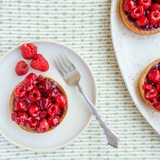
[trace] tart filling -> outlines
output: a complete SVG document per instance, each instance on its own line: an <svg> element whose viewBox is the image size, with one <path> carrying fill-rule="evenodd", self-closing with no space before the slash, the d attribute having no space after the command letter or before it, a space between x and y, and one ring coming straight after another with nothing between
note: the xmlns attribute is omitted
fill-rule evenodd
<svg viewBox="0 0 160 160"><path fill-rule="evenodd" d="M120 0L120 14L123 21L126 26L132 31L138 34L146 35L153 34L154 34L160 31L160 1L158 0Z"/></svg>
<svg viewBox="0 0 160 160"><path fill-rule="evenodd" d="M148 106L154 110L158 112L160 112L160 58L149 65L143 72L140 78L139 85L140 92L143 99Z"/></svg>
<svg viewBox="0 0 160 160"><path fill-rule="evenodd" d="M11 119L17 123L23 130L34 133L42 133L47 132L53 129L59 125L63 120L67 112L68 108L67 96L64 90L60 84L52 79L48 77L43 76L43 78L41 75L37 77L34 73L31 73L21 82L16 86L12 93L10 98L9 107L11 115Z"/></svg>

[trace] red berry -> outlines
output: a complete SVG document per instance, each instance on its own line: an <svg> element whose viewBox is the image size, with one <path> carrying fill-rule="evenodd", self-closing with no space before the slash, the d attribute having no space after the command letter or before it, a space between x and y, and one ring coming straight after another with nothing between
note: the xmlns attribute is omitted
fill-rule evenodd
<svg viewBox="0 0 160 160"><path fill-rule="evenodd" d="M150 83L144 83L143 87L142 85L143 90L148 90L152 89L152 84Z"/></svg>
<svg viewBox="0 0 160 160"><path fill-rule="evenodd" d="M41 96L41 94L39 90L37 89L32 89L29 93L29 99L34 102L36 102L40 100Z"/></svg>
<svg viewBox="0 0 160 160"><path fill-rule="evenodd" d="M61 121L59 117L57 116L53 117L48 117L48 122L51 127L52 128L53 128L59 125Z"/></svg>
<svg viewBox="0 0 160 160"><path fill-rule="evenodd" d="M160 71L157 69L153 69L153 70L149 72L148 77L151 81L155 83L159 83L160 81Z"/></svg>
<svg viewBox="0 0 160 160"><path fill-rule="evenodd" d="M43 97L39 100L39 105L41 110L47 110L47 108L51 105L51 101L47 98Z"/></svg>
<svg viewBox="0 0 160 160"><path fill-rule="evenodd" d="M52 87L52 83L48 80L44 79L46 80L44 80L40 83L37 85L39 90L43 93L47 93L51 88Z"/></svg>
<svg viewBox="0 0 160 160"><path fill-rule="evenodd" d="M41 119L39 122L38 127L38 131L41 133L43 133L47 131L49 127L48 121L45 119Z"/></svg>
<svg viewBox="0 0 160 160"><path fill-rule="evenodd" d="M23 113L20 112L18 113L17 114L15 118L15 120L18 125L23 124L25 124L26 120L27 120L28 116L26 113L22 112Z"/></svg>
<svg viewBox="0 0 160 160"><path fill-rule="evenodd" d="M33 104L30 105L28 111L29 109L29 113L32 117L36 117L39 116L40 112L40 111L39 107Z"/></svg>
<svg viewBox="0 0 160 160"><path fill-rule="evenodd" d="M15 96L18 98L19 98L23 97L26 93L26 87L25 89L24 85L20 85L22 86L18 86L14 91Z"/></svg>
<svg viewBox="0 0 160 160"><path fill-rule="evenodd" d="M139 26L143 26L148 24L149 23L149 19L148 21L147 17L144 16L146 15L142 15L140 18L136 19L136 24Z"/></svg>
<svg viewBox="0 0 160 160"><path fill-rule="evenodd" d="M23 97L23 101L27 104L30 104L31 102L31 100L29 98L29 94L27 94Z"/></svg>
<svg viewBox="0 0 160 160"><path fill-rule="evenodd" d="M60 107L65 108L66 104L67 106L67 101L65 96L60 94L59 94L56 99L56 102Z"/></svg>
<svg viewBox="0 0 160 160"><path fill-rule="evenodd" d="M47 110L48 114L53 117L54 116L58 114L59 110L59 106L58 105L54 103L55 104L50 105Z"/></svg>
<svg viewBox="0 0 160 160"><path fill-rule="evenodd" d="M31 86L32 84L36 84L37 77L35 73L30 73L29 75L25 77L24 82L25 85Z"/></svg>
<svg viewBox="0 0 160 160"><path fill-rule="evenodd" d="M153 3L151 6L151 11L160 11L160 4L156 3Z"/></svg>
<svg viewBox="0 0 160 160"><path fill-rule="evenodd" d="M135 19L136 19L142 16L144 12L144 10L143 6L137 6L131 13L131 17Z"/></svg>
<svg viewBox="0 0 160 160"><path fill-rule="evenodd" d="M155 89L151 89L151 90L145 92L145 97L147 100L151 100L155 98L158 94L158 93Z"/></svg>
<svg viewBox="0 0 160 160"><path fill-rule="evenodd" d="M157 91L160 92L160 84L159 82L156 86Z"/></svg>
<svg viewBox="0 0 160 160"><path fill-rule="evenodd" d="M26 74L27 73L29 69L28 64L27 64L23 61L19 61L16 66L15 69L15 73L16 71L17 75L21 76Z"/></svg>
<svg viewBox="0 0 160 160"><path fill-rule="evenodd" d="M41 75L39 75L37 80L38 82L39 83L43 81L43 76Z"/></svg>
<svg viewBox="0 0 160 160"><path fill-rule="evenodd" d="M18 100L15 105L14 107L14 111L19 112L26 112L28 110L27 107L27 106L23 101L19 100Z"/></svg>
<svg viewBox="0 0 160 160"><path fill-rule="evenodd" d="M150 14L150 23L153 25L157 24L159 22L160 18L160 11L152 11Z"/></svg>
<svg viewBox="0 0 160 160"><path fill-rule="evenodd" d="M150 7L152 2L150 1L152 0L139 0L138 3L139 5L144 7L144 10L146 10Z"/></svg>
<svg viewBox="0 0 160 160"><path fill-rule="evenodd" d="M148 28L151 29L153 28L153 25L151 24L149 24Z"/></svg>
<svg viewBox="0 0 160 160"><path fill-rule="evenodd" d="M54 88L49 92L48 97L49 98L53 101L54 101L59 93L59 91L55 88Z"/></svg>
<svg viewBox="0 0 160 160"><path fill-rule="evenodd" d="M29 117L26 121L26 125L29 129L34 130L37 128L38 124L38 119L37 119L33 117Z"/></svg>
<svg viewBox="0 0 160 160"><path fill-rule="evenodd" d="M35 55L31 63L31 67L34 69L39 70L43 72L48 71L49 67L49 63L47 61L42 55L43 54L38 54L36 55Z"/></svg>
<svg viewBox="0 0 160 160"><path fill-rule="evenodd" d="M23 57L24 58L29 60L33 58L37 53L37 47L30 43L26 44L25 43L21 46L20 50L21 48L21 53Z"/></svg>
<svg viewBox="0 0 160 160"><path fill-rule="evenodd" d="M133 9L136 8L137 5L136 4L133 0L126 0L124 4L124 10L129 13L132 12Z"/></svg>
<svg viewBox="0 0 160 160"><path fill-rule="evenodd" d="M157 96L153 99L152 98L152 103L153 105L157 105L160 104L160 96L159 95Z"/></svg>
<svg viewBox="0 0 160 160"><path fill-rule="evenodd" d="M160 104L154 106L160 111Z"/></svg>
<svg viewBox="0 0 160 160"><path fill-rule="evenodd" d="M41 119L45 118L47 116L47 112L45 111L41 111L40 115L39 115Z"/></svg>
<svg viewBox="0 0 160 160"><path fill-rule="evenodd" d="M12 121L15 121L17 114L16 112L13 112L11 116Z"/></svg>

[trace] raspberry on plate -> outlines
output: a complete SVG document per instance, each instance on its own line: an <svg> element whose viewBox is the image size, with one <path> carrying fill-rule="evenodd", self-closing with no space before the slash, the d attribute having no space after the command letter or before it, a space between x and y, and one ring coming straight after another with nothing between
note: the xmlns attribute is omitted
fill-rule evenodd
<svg viewBox="0 0 160 160"><path fill-rule="evenodd" d="M44 58L42 54L36 54L33 59L31 63L31 67L34 69L39 70L43 72L50 70L49 69L49 64L45 58Z"/></svg>
<svg viewBox="0 0 160 160"><path fill-rule="evenodd" d="M35 133L42 133L50 131L60 124L64 119L68 110L68 105L67 96L64 90L60 84L54 80L48 77L42 76L38 76L34 73L30 73L29 75L25 77L24 81L21 81L15 88L12 93L10 97L9 107L12 121L14 121L23 129L28 132Z"/></svg>
<svg viewBox="0 0 160 160"><path fill-rule="evenodd" d="M27 43L29 44L24 43L21 47L20 50L21 48L21 53L24 59L30 60L31 59L37 54L37 47L32 44L33 43Z"/></svg>
<svg viewBox="0 0 160 160"><path fill-rule="evenodd" d="M15 69L15 73L16 71L17 75L21 76L26 74L27 73L29 69L28 64L27 64L23 61L19 61L16 66Z"/></svg>

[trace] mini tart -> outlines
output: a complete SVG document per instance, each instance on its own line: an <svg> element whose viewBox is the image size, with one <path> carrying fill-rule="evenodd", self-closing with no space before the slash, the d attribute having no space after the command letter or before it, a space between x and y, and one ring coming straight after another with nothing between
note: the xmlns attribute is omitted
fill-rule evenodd
<svg viewBox="0 0 160 160"><path fill-rule="evenodd" d="M158 63L160 62L160 59L158 59L156 60L146 67L142 74L141 75L139 82L139 90L142 97L145 103L152 109L158 112L160 112L157 108L151 105L150 106L150 101L145 98L145 90L142 89L144 88L142 88L145 82L145 80L147 76L147 75L152 68Z"/></svg>
<svg viewBox="0 0 160 160"><path fill-rule="evenodd" d="M24 83L24 81L20 81L22 82L18 83L12 92L11 96L10 97L9 105L10 115L11 113L11 116L14 111L14 102L15 98L14 91L16 88ZM43 76L44 79L48 79L54 83L56 83L58 88L59 88L63 95L66 97L67 101L68 102L68 99L66 93L63 88L58 82L54 80L49 77ZM15 120L15 123L22 129L28 132L35 133L41 133L36 130L30 130L30 129L25 126L27 125L21 125L23 124L18 125L16 122ZM68 103L67 104L65 111L60 119L61 120L61 124L64 119L67 113L68 109ZM53 128L50 127L46 132L48 132L52 130L57 127L57 126Z"/></svg>
<svg viewBox="0 0 160 160"><path fill-rule="evenodd" d="M140 35L150 35L155 34L159 32L160 32L160 28L156 29L150 30L147 31L137 27L137 26L128 19L126 14L124 10L124 6L123 8L125 0L120 0L119 9L121 18L127 28L133 32Z"/></svg>

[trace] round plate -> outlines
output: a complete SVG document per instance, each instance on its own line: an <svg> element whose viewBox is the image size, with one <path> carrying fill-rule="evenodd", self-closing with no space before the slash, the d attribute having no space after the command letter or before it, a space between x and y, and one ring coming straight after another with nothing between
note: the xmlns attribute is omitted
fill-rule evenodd
<svg viewBox="0 0 160 160"><path fill-rule="evenodd" d="M121 19L119 12L119 1L115 0L112 0L111 15L111 30L113 43L116 56L121 72L129 92L136 106L139 110L140 112L143 116L159 135L160 133L160 113L156 112L146 105L141 96L139 90L139 79L144 69L151 63L157 59L159 59L160 57L159 51L160 49L159 41L160 37L160 33L158 33L154 35L145 36L136 34L128 29L124 24Z"/></svg>
<svg viewBox="0 0 160 160"><path fill-rule="evenodd" d="M57 70L52 59L56 55L62 52L66 54L70 60L74 63L81 75L80 83L90 100L96 105L96 96L97 98L96 83L92 73L85 61L75 52L64 45L49 41L33 41L29 43L32 43L37 46L38 52L42 54L46 58L49 63L50 67L48 71L44 73L33 69L30 67L29 69L29 73L33 72L38 75L42 75L47 76L52 78L61 84L65 91L68 97L68 111L66 116L61 124L55 129L49 132L41 134L36 134L27 132L23 130L16 124L11 120L11 116L9 110L9 101L12 91L16 85L26 77L26 75L22 76L17 76L15 72L15 67L18 61L23 60L30 66L30 60L26 60L21 56L20 45L14 48L8 52L1 58L0 65L0 100L1 104L0 111L0 131L3 136L13 143L21 147L33 150L43 151L56 149L65 145L72 141L80 135L88 125L91 121L92 115L84 99L78 90L76 86L71 86L66 83L61 76Z"/></svg>

